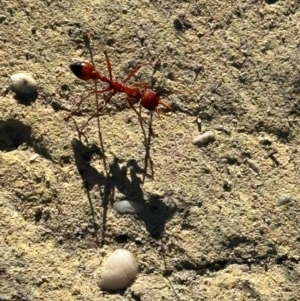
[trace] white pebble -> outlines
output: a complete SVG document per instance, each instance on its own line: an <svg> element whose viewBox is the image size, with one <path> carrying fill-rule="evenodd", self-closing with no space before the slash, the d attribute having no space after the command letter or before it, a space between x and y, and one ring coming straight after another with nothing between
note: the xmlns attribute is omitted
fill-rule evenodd
<svg viewBox="0 0 300 301"><path fill-rule="evenodd" d="M99 285L102 290L111 291L123 290L130 286L136 277L138 272L138 265L134 255L128 250L124 249L117 249L110 255L103 267L102 276Z"/></svg>
<svg viewBox="0 0 300 301"><path fill-rule="evenodd" d="M30 163L34 162L39 156L40 155L36 153L32 155L29 160Z"/></svg>
<svg viewBox="0 0 300 301"><path fill-rule="evenodd" d="M251 169L258 174L260 173L260 168L256 161L255 161L251 159L245 159L245 160L248 164Z"/></svg>
<svg viewBox="0 0 300 301"><path fill-rule="evenodd" d="M205 132L198 136L193 140L193 144L196 145L200 146L205 145L215 140L215 135L214 131L210 130L210 131Z"/></svg>
<svg viewBox="0 0 300 301"><path fill-rule="evenodd" d="M136 214L141 212L144 208L144 202L126 200L122 200L122 201L115 202L112 207L114 207L112 208L120 213L125 213Z"/></svg>
<svg viewBox="0 0 300 301"><path fill-rule="evenodd" d="M38 87L38 85L36 81L31 75L27 73L21 72L22 73L17 73L12 75L11 78L11 87L13 91L17 94L21 94L26 95L31 94L37 91Z"/></svg>

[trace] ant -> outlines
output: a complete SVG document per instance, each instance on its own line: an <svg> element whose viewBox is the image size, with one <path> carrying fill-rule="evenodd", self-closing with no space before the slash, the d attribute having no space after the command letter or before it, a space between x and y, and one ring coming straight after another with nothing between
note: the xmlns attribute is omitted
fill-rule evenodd
<svg viewBox="0 0 300 301"><path fill-rule="evenodd" d="M159 116L158 105L160 104L172 111L170 105L163 101L158 94L154 91L148 88L148 83L137 83L130 86L125 85L127 81L131 79L142 66L138 66L130 72L123 82L116 81L112 79L112 69L110 61L106 51L104 51L107 67L109 74L109 78L100 74L100 72L95 69L94 65L88 62L76 62L71 64L70 68L74 75L80 79L85 81L89 80L93 80L95 81L99 80L103 82L108 84L107 88L103 90L95 90L91 91L88 95L81 99L77 104L77 109L79 109L84 100L88 98L91 94L103 94L101 93L112 91L111 93L97 109L97 110L89 119L82 128L83 129L92 118L97 116L104 108L110 101L112 97L118 93L125 93L127 96L127 101L129 105L135 112L142 121L149 125L141 115L141 113L137 111L132 102L132 99L140 100L140 106L143 107L152 112L155 111ZM76 112L72 111L69 118Z"/></svg>
<svg viewBox="0 0 300 301"><path fill-rule="evenodd" d="M98 116L114 95L118 93L125 93L127 96L127 101L129 105L135 112L138 115L142 130L145 138L146 144L145 171L147 169L148 159L149 159L152 172L153 173L152 163L150 159L149 150L151 138L153 134L152 127L141 115L141 107L145 108L151 112L150 124L152 121L152 112L157 112L159 116L158 105L161 104L171 110L173 109L168 104L164 102L156 92L148 88L148 83L137 83L131 86L127 86L126 82L131 79L142 66L138 66L129 73L123 82L116 81L112 79L112 69L110 61L106 51L104 51L107 67L109 74L109 78L101 75L99 71L97 71L92 63L86 62L76 62L71 64L70 68L74 75L80 79L86 81L88 80L101 81L108 84L107 88L103 90L93 90L86 96L77 103L77 110L79 109L84 100L93 94L97 95L106 92L112 91L98 107L95 113L91 115L79 131L77 124L76 127L80 137L82 133L82 130L86 127L90 120ZM132 103L132 99L136 99L140 100L140 110L139 113ZM149 127L149 137L147 138L142 122L146 123ZM67 117L70 118L76 112L74 111Z"/></svg>
<svg viewBox="0 0 300 301"><path fill-rule="evenodd" d="M95 82L100 81L107 84L106 88L102 90L95 89L90 92L77 103L77 110L71 111L71 112L67 119L71 118L79 109L82 104L87 98L93 94L98 95L107 92L111 92L104 100L102 103L98 104L96 110L79 129L75 123L79 137L83 134L83 130L92 119L98 117L107 104L110 102L112 97L118 93L124 93L128 97L126 98L129 105L135 112L138 116L145 140L146 148L144 181L146 173L149 159L152 176L153 174L153 164L150 155L150 150L151 136L153 136L152 123L152 113L155 112L159 115L158 105L160 104L172 111L171 106L160 98L159 94L153 90L148 88L149 84L144 82L140 83L136 83L130 86L126 86L126 82L131 79L142 66L138 66L129 73L123 82L112 79L112 67L107 52L104 51L109 77L103 76L95 68L93 63L79 61L71 64L70 68L74 75L78 78L85 81L92 80ZM141 106L151 112L150 117L150 124L141 116ZM140 110L138 111L135 107L132 101L134 99L139 100ZM143 122L149 126L149 135L147 136L143 126Z"/></svg>

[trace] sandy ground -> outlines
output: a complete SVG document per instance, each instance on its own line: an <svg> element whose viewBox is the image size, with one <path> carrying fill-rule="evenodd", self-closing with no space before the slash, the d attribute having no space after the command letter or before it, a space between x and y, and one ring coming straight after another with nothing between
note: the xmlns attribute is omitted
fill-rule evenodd
<svg viewBox="0 0 300 301"><path fill-rule="evenodd" d="M132 300L137 301L172 300L242 300L295 301L300 299L299 165L300 59L300 4L299 0L279 1L239 0L235 1L173 0L159 1L133 0L129 1L79 0L0 0L0 75L1 79L0 118L0 300L28 301L45 300ZM124 96L116 96L100 118L106 158L109 170L108 175L104 171L96 119L84 130L88 140L80 142L73 122L65 121L68 111L94 85L76 79L69 69L69 64L76 60L90 60L84 37L89 32L97 69L107 76L103 51L108 50L115 78L123 79L135 66L161 58L161 68L151 77L153 68L145 65L131 82L150 82L174 108L172 116L154 117L153 125L155 136L150 147L154 166L154 179L149 175L142 182L145 152L144 140L138 119L126 103ZM136 281L127 290L112 294L101 291L98 285L103 261L114 249L128 248L136 255L140 270ZM10 76L21 71L31 72L41 86L37 97L21 98L9 90ZM122 199L146 201L145 211L137 215L121 215L112 209L112 203ZM191 142L200 133L197 121L201 120L201 131L215 130L216 140L203 147L195 147ZM94 110L95 96L83 104L81 115L74 118L81 125ZM166 95L172 90L186 91L182 94ZM33 154L40 155L33 161Z"/></svg>

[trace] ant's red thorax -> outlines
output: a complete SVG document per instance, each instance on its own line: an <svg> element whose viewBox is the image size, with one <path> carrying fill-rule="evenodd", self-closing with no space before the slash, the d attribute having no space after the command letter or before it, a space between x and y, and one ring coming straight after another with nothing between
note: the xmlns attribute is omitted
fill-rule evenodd
<svg viewBox="0 0 300 301"><path fill-rule="evenodd" d="M123 87L125 86L121 83L117 81L111 81L110 83L110 87L114 90L119 92L123 92Z"/></svg>
<svg viewBox="0 0 300 301"><path fill-rule="evenodd" d="M123 89L125 94L126 93L127 94L129 98L135 98L140 99L142 96L141 91L136 87L126 87L126 85Z"/></svg>
<svg viewBox="0 0 300 301"><path fill-rule="evenodd" d="M145 90L147 91L143 92L140 103L142 107L143 107L151 111L154 111L157 107L159 103L159 95L152 90Z"/></svg>

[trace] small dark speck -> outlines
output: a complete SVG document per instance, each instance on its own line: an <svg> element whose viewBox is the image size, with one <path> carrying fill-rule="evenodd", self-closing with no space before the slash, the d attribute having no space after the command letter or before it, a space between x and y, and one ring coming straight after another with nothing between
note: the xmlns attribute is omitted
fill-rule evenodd
<svg viewBox="0 0 300 301"><path fill-rule="evenodd" d="M64 91L68 91L69 90L69 86L66 84L62 84L61 86L61 90Z"/></svg>
<svg viewBox="0 0 300 301"><path fill-rule="evenodd" d="M114 38L108 38L106 41L106 45L111 46L113 46L115 43L116 42Z"/></svg>
<svg viewBox="0 0 300 301"><path fill-rule="evenodd" d="M174 26L176 30L181 31L183 30L183 26L180 20L179 19L175 19L173 23Z"/></svg>
<svg viewBox="0 0 300 301"><path fill-rule="evenodd" d="M175 76L173 72L169 72L167 76L169 80L170 79L172 81L176 80L175 79Z"/></svg>

